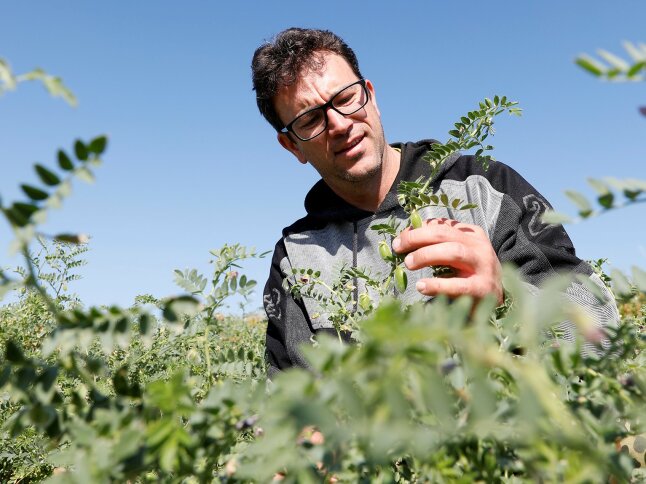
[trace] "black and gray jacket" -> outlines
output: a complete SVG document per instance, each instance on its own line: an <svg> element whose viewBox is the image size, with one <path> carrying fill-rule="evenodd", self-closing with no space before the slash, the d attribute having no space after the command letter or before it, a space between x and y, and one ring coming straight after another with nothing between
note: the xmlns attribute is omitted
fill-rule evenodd
<svg viewBox="0 0 646 484"><path fill-rule="evenodd" d="M314 334L324 332L336 334L325 314L314 299L295 300L284 288L282 280L296 268L310 268L321 271L321 278L331 284L337 277L341 268L351 266L369 269L372 274L387 274L390 266L379 256L378 243L384 238L368 228L376 223L383 223L391 215L402 220L408 217L397 201L397 188L401 180L415 180L421 176L429 177L429 164L421 160L433 141L425 140L415 143L393 144L401 153L400 171L384 201L375 213L363 211L349 204L338 196L321 180L312 187L305 200L306 216L283 230L283 235L276 245L263 297L268 320L266 340L266 355L270 379L278 370L295 366L308 367L298 349L300 345L311 340ZM513 169L499 162L492 163L486 172L472 156L456 156L443 165L433 184L435 191L447 194L450 200L456 198L478 205L475 209L460 211L442 207L427 207L420 212L423 218L444 217L480 226L486 231L501 263L512 262L517 266L528 284L538 289L547 277L559 271L587 275L608 295L601 281L588 264L577 258L571 240L562 226L542 223L541 216L551 205ZM596 322L601 326L615 323L618 319L617 309L611 297L604 305L581 284L571 284L566 294L593 314ZM410 303L427 298L415 290L416 279L433 276L430 268L408 273L409 287L399 298ZM565 322L563 338L571 340L575 338L573 325ZM358 291L363 293L367 289L358 281Z"/></svg>

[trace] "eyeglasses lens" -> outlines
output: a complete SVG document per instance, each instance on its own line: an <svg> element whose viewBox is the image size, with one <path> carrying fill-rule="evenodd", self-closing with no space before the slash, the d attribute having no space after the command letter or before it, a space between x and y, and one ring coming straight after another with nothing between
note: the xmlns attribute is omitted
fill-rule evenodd
<svg viewBox="0 0 646 484"><path fill-rule="evenodd" d="M338 92L329 102L334 110L344 115L349 115L355 113L367 103L368 98L366 90L363 85L359 83L355 83ZM304 140L310 139L317 136L325 130L327 125L327 119L325 111L327 107L323 106L304 113L295 120L292 125L293 132L300 138Z"/></svg>

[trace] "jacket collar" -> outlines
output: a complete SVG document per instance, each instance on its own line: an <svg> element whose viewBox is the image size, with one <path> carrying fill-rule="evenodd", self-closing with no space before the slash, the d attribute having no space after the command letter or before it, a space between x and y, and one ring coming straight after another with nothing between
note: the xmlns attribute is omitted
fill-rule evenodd
<svg viewBox="0 0 646 484"><path fill-rule="evenodd" d="M373 215L373 212L366 211L353 206L340 197L321 179L314 185L305 198L305 208L309 216L325 221L356 221ZM420 177L429 175L430 169L427 163L421 161L421 157L429 150L431 145L438 141L429 139L416 142L390 144L393 148L401 150L401 161L398 174L391 188L386 197L375 213L387 212L399 205L397 198L397 188L402 180L415 180ZM454 157L443 165L438 174L439 177L454 161L456 157Z"/></svg>

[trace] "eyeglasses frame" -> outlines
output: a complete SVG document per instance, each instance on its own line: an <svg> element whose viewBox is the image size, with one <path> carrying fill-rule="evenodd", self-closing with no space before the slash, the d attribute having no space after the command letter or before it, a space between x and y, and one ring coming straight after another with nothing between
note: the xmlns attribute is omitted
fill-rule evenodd
<svg viewBox="0 0 646 484"><path fill-rule="evenodd" d="M293 133L300 141L308 141L317 137L327 129L328 123L328 116L327 112L329 108L345 117L354 114L366 106L370 98L370 93L366 85L366 78L362 78L345 86L338 91L325 103L308 110L298 115L278 132L286 134ZM336 108L333 104L334 99L342 92L359 83L362 87L366 96L366 100L365 103L355 110L350 113L343 113ZM317 110L322 110L323 112L325 124L322 130L314 136L307 138L302 138L294 131L292 127L295 122L303 116Z"/></svg>

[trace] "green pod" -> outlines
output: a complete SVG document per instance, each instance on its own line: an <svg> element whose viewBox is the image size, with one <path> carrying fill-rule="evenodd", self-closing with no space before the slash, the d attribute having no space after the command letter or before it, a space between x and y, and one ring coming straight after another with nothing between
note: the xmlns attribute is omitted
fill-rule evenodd
<svg viewBox="0 0 646 484"><path fill-rule="evenodd" d="M369 310L372 305L372 301L368 293L362 293L359 297L359 298L358 302L360 307L365 311Z"/></svg>
<svg viewBox="0 0 646 484"><path fill-rule="evenodd" d="M407 284L407 275L402 266L401 265L396 268L394 273L395 285L398 292L402 293L406 290Z"/></svg>
<svg viewBox="0 0 646 484"><path fill-rule="evenodd" d="M422 219L420 215L416 209L414 209L411 213L410 218L411 226L415 229L420 228L422 225Z"/></svg>
<svg viewBox="0 0 646 484"><path fill-rule="evenodd" d="M379 253L382 259L386 261L389 261L392 257L392 252L390 247L386 241L381 241L379 244Z"/></svg>

